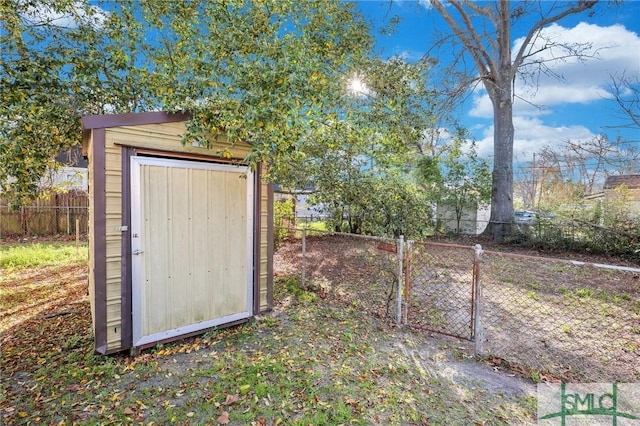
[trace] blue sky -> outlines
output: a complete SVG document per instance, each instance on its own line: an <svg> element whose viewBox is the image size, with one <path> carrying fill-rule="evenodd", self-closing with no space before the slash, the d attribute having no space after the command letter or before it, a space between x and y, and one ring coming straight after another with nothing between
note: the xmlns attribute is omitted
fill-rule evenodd
<svg viewBox="0 0 640 426"><path fill-rule="evenodd" d="M612 6L610 1L602 0L591 14L570 15L550 28L557 42L590 42L597 53L594 58L582 63L573 60L557 64L553 71L564 76L564 81L542 76L535 87L516 82L516 94L527 102L516 99L514 106L514 119L515 133L514 152L517 161L529 161L533 153L546 146L557 146L568 140L575 142L588 140L603 132L613 141L619 136L626 141L626 146L637 146L640 150L640 130L614 128L624 120L611 95L611 75L618 75L623 72L640 80L640 0L628 0L617 6ZM448 33L448 27L436 12L430 8L428 0L359 0L355 4L374 27L376 38L376 53L385 58L398 55L408 61L414 61L422 57L437 39L436 31ZM478 142L479 154L489 159L493 150L492 108L484 88L480 85L455 112L456 117L471 133ZM512 45L517 44L518 40L531 25L531 20L523 19L512 31ZM375 29L385 26L396 15L401 21L392 33L383 35ZM541 7L547 7L555 3L542 0ZM446 58L441 58L441 63L446 64Z"/></svg>
<svg viewBox="0 0 640 426"><path fill-rule="evenodd" d="M640 1L626 1L617 7L612 7L606 2L598 6L590 18L587 13L567 17L552 27L557 41L591 42L598 51L596 57L584 63L574 62L558 63L554 70L565 77L563 82L546 76L540 79L537 89L516 83L516 93L538 107L519 101L514 104L515 154L520 160L528 161L533 153L546 145L555 146L567 140L577 141L589 139L603 132L612 140L620 136L626 140L640 146L640 130L610 128L623 120L610 94L611 74L640 75ZM357 1L357 7L377 27L387 24L393 15L401 18L395 32L389 35L376 34L376 48L382 57L401 56L410 62L422 57L436 39L436 31L448 32L448 27L426 1ZM488 158L492 152L493 135L491 106L483 88L478 88L456 113L462 124L467 127L478 142L480 154ZM512 45L522 36L532 21L523 21L519 27L513 28Z"/></svg>

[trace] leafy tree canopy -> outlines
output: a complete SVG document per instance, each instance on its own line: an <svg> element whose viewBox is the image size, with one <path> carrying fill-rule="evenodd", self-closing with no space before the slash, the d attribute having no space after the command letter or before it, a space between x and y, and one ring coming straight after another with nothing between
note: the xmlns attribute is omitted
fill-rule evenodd
<svg viewBox="0 0 640 426"><path fill-rule="evenodd" d="M0 183L4 193L18 203L37 194L39 180L59 150L77 144L80 138L80 116L91 113L126 112L155 109L192 111L193 120L188 123L187 137L206 143L207 132L224 130L233 142L245 139L254 147L249 161L274 161L295 151L297 141L326 116L335 115L337 97L354 60L368 52L371 41L367 26L350 3L328 0L300 2L281 0L250 1L246 0L176 2L136 1L90 3L86 0L38 1L2 0L0 8L3 18L0 28L0 78L2 89L0 140Z"/></svg>
<svg viewBox="0 0 640 426"><path fill-rule="evenodd" d="M327 117L321 126L302 138L297 155L279 164L277 170L280 182L287 183L290 187L311 188L315 191L310 200L322 204L335 229L358 233L392 236L404 235L413 238L422 238L431 227L432 195L417 183L413 171L419 158L445 150L434 129L444 117L439 110L439 92L429 84L430 65L426 63L409 64L399 59L384 60L370 59L360 63L348 82L348 89L340 98L338 115Z"/></svg>

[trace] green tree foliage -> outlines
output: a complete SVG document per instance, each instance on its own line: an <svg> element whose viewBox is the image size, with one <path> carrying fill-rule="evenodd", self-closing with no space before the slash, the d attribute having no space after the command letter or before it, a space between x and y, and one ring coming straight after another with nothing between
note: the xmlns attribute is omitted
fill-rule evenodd
<svg viewBox="0 0 640 426"><path fill-rule="evenodd" d="M370 39L368 28L349 3L330 0L299 2L280 0L251 1L245 0L176 2L124 0L120 2L77 0L47 0L37 1L1 0L0 43L0 74L2 105L0 112L0 182L4 194L18 203L37 195L39 180L60 149L77 144L80 139L80 118L83 114L122 112L158 109L191 111L193 115L186 136L207 144L206 133L212 130L225 130L233 142L244 140L254 145L250 160L272 162L295 151L297 141L325 116L335 110L335 93L340 84L339 75L347 75L353 58L368 50Z"/></svg>
<svg viewBox="0 0 640 426"><path fill-rule="evenodd" d="M428 87L428 65L424 63L408 64L398 59L386 61L373 59L362 61L343 87L337 116L328 116L318 128L304 136L292 161L279 163L277 171L280 180L291 186L306 187L310 185L317 191L309 200L323 205L333 229L355 233L422 238L431 227L431 207L427 194L417 185L411 172L416 160L424 152L432 152L432 140L426 136L425 129L431 129L439 117L435 112L436 91Z"/></svg>
<svg viewBox="0 0 640 426"><path fill-rule="evenodd" d="M407 163L417 155L435 155L440 150L439 144L438 129L446 124L452 125L444 93L436 88L431 80L432 64L425 61L414 63L408 63L399 58L393 58L385 61L375 58L359 65L359 71L351 76L346 96L342 96L342 106L347 120L362 128L367 128L371 134L379 136L380 142L377 147L382 150L391 151L396 155L389 157L399 163ZM378 155L383 159L385 155Z"/></svg>
<svg viewBox="0 0 640 426"><path fill-rule="evenodd" d="M0 4L0 85L2 89L0 108L0 183L2 191L18 203L37 194L39 181L61 148L68 148L78 143L80 135L79 115L88 112L102 112L107 102L112 102L122 94L119 81L110 80L101 66L109 60L109 52L102 44L113 36L122 37L111 25L111 19L88 5L66 0L52 2L46 6L37 2L3 0ZM113 92L109 100L103 92ZM113 73L117 73L117 66L112 65ZM110 104L116 109L116 103Z"/></svg>
<svg viewBox="0 0 640 426"><path fill-rule="evenodd" d="M353 61L369 50L371 41L366 23L354 10L353 4L329 0L316 1L266 0L260 1L231 0L194 2L187 5L177 2L141 2L141 13L150 27L146 32L155 31L160 42L149 53L155 66L152 78L166 110L190 110L194 118L188 125L188 138L195 138L206 144L206 136L210 131L224 130L232 142L246 141L252 144L251 160L275 161L294 152L299 140L327 116L335 115L337 95L341 86L341 76L347 75Z"/></svg>

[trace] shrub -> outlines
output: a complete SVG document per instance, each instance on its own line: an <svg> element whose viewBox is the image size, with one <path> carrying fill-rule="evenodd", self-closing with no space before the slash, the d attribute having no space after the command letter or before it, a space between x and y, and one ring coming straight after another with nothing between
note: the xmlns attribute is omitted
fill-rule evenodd
<svg viewBox="0 0 640 426"><path fill-rule="evenodd" d="M274 244L276 248L284 241L290 237L291 229L295 227L295 205L293 199L290 198L285 200L279 200L274 203Z"/></svg>

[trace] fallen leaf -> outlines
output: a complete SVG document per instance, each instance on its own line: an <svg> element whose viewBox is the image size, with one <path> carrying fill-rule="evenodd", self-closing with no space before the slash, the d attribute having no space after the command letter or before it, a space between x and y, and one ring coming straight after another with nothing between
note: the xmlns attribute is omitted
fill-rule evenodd
<svg viewBox="0 0 640 426"><path fill-rule="evenodd" d="M229 405L238 401L239 399L239 395L237 394L233 395L227 395L225 400L224 405Z"/></svg>
<svg viewBox="0 0 640 426"><path fill-rule="evenodd" d="M225 425L229 423L229 413L225 411L218 417L218 419L217 420L219 424L221 424Z"/></svg>

